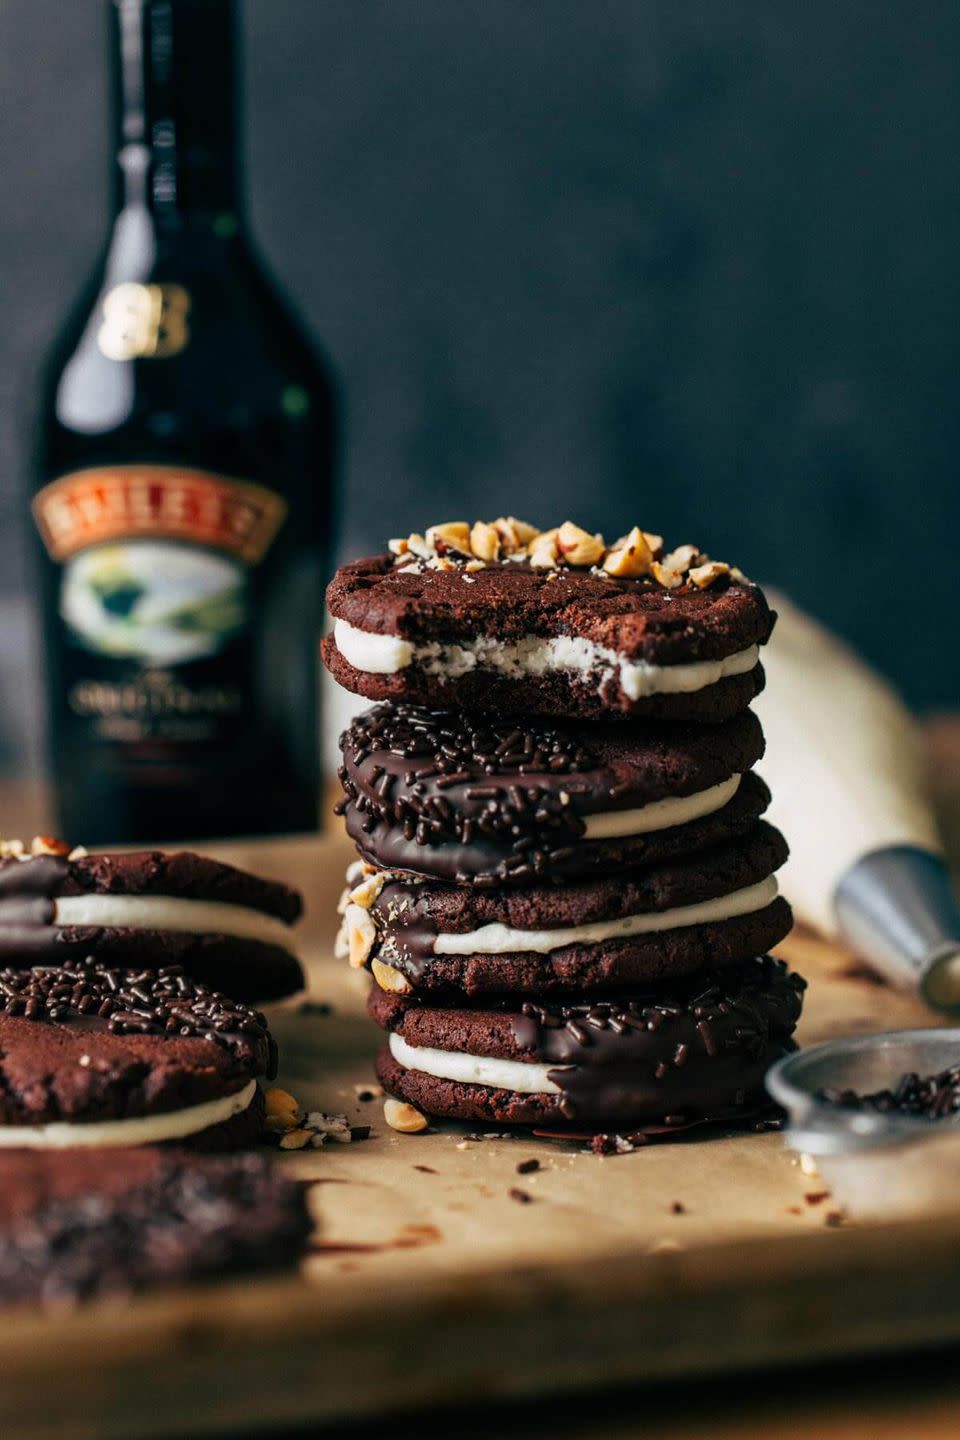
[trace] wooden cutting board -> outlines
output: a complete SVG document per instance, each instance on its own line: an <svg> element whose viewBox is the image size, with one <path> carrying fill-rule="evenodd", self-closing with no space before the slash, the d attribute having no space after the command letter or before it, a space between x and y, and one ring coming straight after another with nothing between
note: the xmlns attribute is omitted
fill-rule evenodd
<svg viewBox="0 0 960 1440"><path fill-rule="evenodd" d="M332 1005L329 1016L301 1006L276 1007L273 1019L282 1054L281 1081L305 1103L374 1126L370 1140L280 1157L277 1162L314 1181L318 1247L300 1276L175 1291L52 1317L24 1311L0 1321L0 1434L13 1440L133 1440L344 1416L366 1416L420 1406L769 1364L960 1338L960 1258L954 1215L923 1215L891 1227L831 1224L832 1205L772 1133L659 1144L623 1157L598 1158L580 1146L518 1137L463 1141L468 1127L443 1126L419 1136L397 1136L383 1124L381 1102L360 1103L354 1089L369 1080L378 1034L362 1015L363 987L331 953L335 905L349 851L340 835L318 839L223 847L211 853L298 885L309 898L304 940L313 1001ZM800 932L781 951L811 982L802 1040L933 1021L918 1002L873 983L840 951ZM517 1164L535 1156L541 1170L520 1176Z"/></svg>

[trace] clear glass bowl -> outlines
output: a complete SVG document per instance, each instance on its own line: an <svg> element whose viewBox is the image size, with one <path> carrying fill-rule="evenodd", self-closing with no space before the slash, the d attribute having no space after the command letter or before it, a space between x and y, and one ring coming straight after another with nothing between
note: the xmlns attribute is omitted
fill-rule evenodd
<svg viewBox="0 0 960 1440"><path fill-rule="evenodd" d="M933 1074L960 1064L960 1028L894 1031L824 1043L800 1051L778 1062L767 1075L768 1093L788 1112L787 1145L812 1158L833 1199L854 1218L887 1219L927 1216L932 1213L960 1209L960 1115L932 1121L897 1113L887 1114L842 1107L818 1097L821 1090L851 1090L866 1094L896 1087L903 1073Z"/></svg>

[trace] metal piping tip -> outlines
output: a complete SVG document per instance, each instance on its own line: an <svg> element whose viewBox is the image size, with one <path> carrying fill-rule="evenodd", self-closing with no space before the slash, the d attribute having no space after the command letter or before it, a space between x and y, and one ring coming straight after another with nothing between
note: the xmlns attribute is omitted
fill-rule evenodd
<svg viewBox="0 0 960 1440"><path fill-rule="evenodd" d="M840 936L876 970L893 984L917 989L930 1006L946 1013L960 1013L960 911L943 858L920 847L903 845L881 849L865 855L842 878L835 891L834 902Z"/></svg>

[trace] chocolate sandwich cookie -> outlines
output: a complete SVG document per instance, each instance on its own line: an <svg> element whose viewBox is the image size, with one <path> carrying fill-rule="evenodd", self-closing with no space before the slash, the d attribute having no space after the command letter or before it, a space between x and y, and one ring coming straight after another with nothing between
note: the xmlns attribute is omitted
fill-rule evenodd
<svg viewBox="0 0 960 1440"><path fill-rule="evenodd" d="M312 1230L304 1186L282 1174L261 1155L205 1156L173 1147L147 1147L127 1151L14 1152L0 1156L0 1303L47 1302L62 1303L160 1286L294 1266L303 1253Z"/></svg>
<svg viewBox="0 0 960 1440"><path fill-rule="evenodd" d="M603 1131L651 1126L680 1127L702 1119L730 1119L763 1105L765 1070L793 1047L791 1038L801 1011L804 982L782 963L768 957L649 991L633 990L614 999L593 998L566 1004L505 1001L495 1007L441 1009L373 989L369 1001L370 1016L391 1034L376 1066L384 1088L428 1114L462 1120Z"/></svg>
<svg viewBox="0 0 960 1440"><path fill-rule="evenodd" d="M202 982L242 1000L263 1003L289 995L303 986L303 973L293 947L292 927L302 911L301 896L291 889L196 854L149 851L120 854L52 853L0 859L0 965L21 966L71 964L90 955L108 966L140 968L178 964Z"/></svg>
<svg viewBox="0 0 960 1440"><path fill-rule="evenodd" d="M393 878L384 872L353 874L344 907L344 939L351 964L369 966L379 987L396 993L531 994L611 989L733 964L763 952L783 939L793 923L788 904L778 896L775 873L789 853L781 834L761 820L746 836L689 857L662 862L646 869L558 886L545 885L525 889L456 887Z"/></svg>
<svg viewBox="0 0 960 1440"><path fill-rule="evenodd" d="M323 659L336 680L347 689L376 700L399 700L430 706L592 718L619 715L720 722L745 709L763 687L758 648L768 640L775 619L760 589L728 566L702 562L693 545L662 557L662 541L635 529L637 563L619 564L623 552L569 525L583 539L578 550L557 548L566 526L546 534L548 548L536 549L545 537L532 530L530 542L484 561L472 555L469 525L436 526L426 537L411 536L405 552L372 557L341 567L328 588L327 601L336 626L323 643Z"/></svg>
<svg viewBox="0 0 960 1440"><path fill-rule="evenodd" d="M130 1146L174 1141L201 1149L236 1149L260 1139L265 1111L257 1079L276 1073L276 1049L263 1015L200 984L177 966L137 971L107 968L96 960L66 966L0 970L0 1148L61 1149Z"/></svg>
<svg viewBox="0 0 960 1440"><path fill-rule="evenodd" d="M763 755L762 729L751 711L717 726L652 726L641 722L567 723L535 719L520 723L475 712L437 711L388 702L360 715L341 736L342 764L338 772L345 796L337 808L362 857L382 868L455 883L486 886L549 883L641 865L702 849L748 831L770 801L765 784L749 770Z"/></svg>

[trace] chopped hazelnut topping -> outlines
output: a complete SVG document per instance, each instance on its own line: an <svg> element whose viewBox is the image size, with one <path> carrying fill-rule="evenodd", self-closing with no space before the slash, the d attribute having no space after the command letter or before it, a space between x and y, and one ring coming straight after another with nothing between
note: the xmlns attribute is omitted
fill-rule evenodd
<svg viewBox="0 0 960 1440"><path fill-rule="evenodd" d="M702 589L708 588L723 576L729 575L731 568L724 562L708 562L689 570L689 578L696 587Z"/></svg>
<svg viewBox="0 0 960 1440"><path fill-rule="evenodd" d="M588 569L600 577L640 579L650 575L666 590L678 589L687 576L699 588L705 588L724 574L745 581L742 571L708 560L695 545L682 545L665 555L662 536L636 526L608 547L601 534L592 534L571 521L543 531L511 515L491 521L451 521L429 526L425 536L413 531L408 537L389 540L389 548L398 567L419 573L429 570L466 573L502 562L526 562L531 568L557 571L570 567Z"/></svg>
<svg viewBox="0 0 960 1440"><path fill-rule="evenodd" d="M393 993L402 994L411 993L412 987L407 978L400 970L378 959L374 959L371 963L371 970L374 980L381 989Z"/></svg>
<svg viewBox="0 0 960 1440"><path fill-rule="evenodd" d="M600 534L592 535L570 521L566 521L559 529L557 535L557 547L561 555L572 565L587 567L599 563L603 557L605 548L603 538Z"/></svg>
<svg viewBox="0 0 960 1440"><path fill-rule="evenodd" d="M456 522L447 522L429 527L426 533L426 541L428 546L441 555L449 550L466 555L470 555L470 527L467 522L460 521Z"/></svg>
<svg viewBox="0 0 960 1440"><path fill-rule="evenodd" d="M662 566L684 576L700 555L698 547L691 545L682 545L662 558Z"/></svg>
<svg viewBox="0 0 960 1440"><path fill-rule="evenodd" d="M360 906L350 903L345 913L345 922L347 929L349 951L348 956L349 963L352 968L360 969L365 966L376 940L376 928L367 910Z"/></svg>
<svg viewBox="0 0 960 1440"><path fill-rule="evenodd" d="M539 535L532 543L528 552L529 562L532 568L545 569L555 569L559 563L559 555L556 538L557 531L550 531Z"/></svg>
<svg viewBox="0 0 960 1440"><path fill-rule="evenodd" d="M481 561L495 561L499 556L501 540L497 530L494 526L482 521L476 521L472 526L469 537L470 547L474 556Z"/></svg>
<svg viewBox="0 0 960 1440"><path fill-rule="evenodd" d="M651 565L651 572L659 584L664 588L670 590L677 588L683 584L683 576L659 562L655 561Z"/></svg>
<svg viewBox="0 0 960 1440"><path fill-rule="evenodd" d="M384 1119L391 1128L399 1133L411 1134L420 1132L426 1129L429 1123L426 1117L412 1105L390 1097L384 1104Z"/></svg>
<svg viewBox="0 0 960 1440"><path fill-rule="evenodd" d="M266 1113L266 1125L269 1131L282 1133L296 1128L303 1116L303 1111L293 1095L279 1087L269 1087L264 1094Z"/></svg>
<svg viewBox="0 0 960 1440"><path fill-rule="evenodd" d="M364 909L369 909L376 901L384 885L386 877L383 872L377 872L365 878L348 893L348 902L359 906Z"/></svg>
<svg viewBox="0 0 960 1440"><path fill-rule="evenodd" d="M314 1132L304 1129L295 1128L287 1131L282 1136L279 1142L279 1148L283 1150L298 1150L306 1148L312 1141Z"/></svg>
<svg viewBox="0 0 960 1440"><path fill-rule="evenodd" d="M638 527L634 527L627 536L622 537L607 554L603 562L603 569L606 573L619 577L638 577L649 572L653 557L645 535Z"/></svg>
<svg viewBox="0 0 960 1440"><path fill-rule="evenodd" d="M341 922L335 937L333 950L335 959L340 960L348 960L350 951L349 935L345 917Z"/></svg>
<svg viewBox="0 0 960 1440"><path fill-rule="evenodd" d="M512 518L499 517L492 526L498 537L502 553L508 556L516 554L524 548L524 544Z"/></svg>

